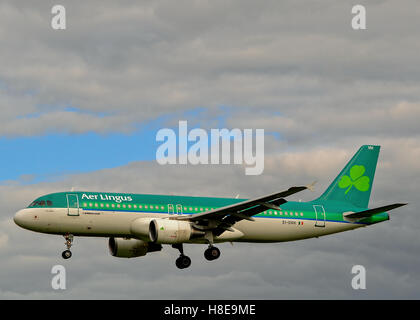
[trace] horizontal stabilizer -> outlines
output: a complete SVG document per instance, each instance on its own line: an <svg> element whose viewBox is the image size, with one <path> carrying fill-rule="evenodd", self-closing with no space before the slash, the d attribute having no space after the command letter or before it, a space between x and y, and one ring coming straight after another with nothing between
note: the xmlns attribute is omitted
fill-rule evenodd
<svg viewBox="0 0 420 320"><path fill-rule="evenodd" d="M353 213L355 212L345 213L343 214L345 218L354 219L358 219L367 218L379 213L381 213L406 205L406 203L395 203L397 204L393 204L376 208L358 212Z"/></svg>

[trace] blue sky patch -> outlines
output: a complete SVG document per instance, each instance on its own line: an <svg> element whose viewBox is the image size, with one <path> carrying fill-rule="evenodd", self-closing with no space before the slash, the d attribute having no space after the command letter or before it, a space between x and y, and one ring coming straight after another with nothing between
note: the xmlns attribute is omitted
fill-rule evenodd
<svg viewBox="0 0 420 320"><path fill-rule="evenodd" d="M138 123L134 125L135 130L129 134L116 132L105 134L90 132L79 134L58 133L50 132L42 135L27 137L0 137L0 184L12 180L18 181L23 184L51 181L66 174L84 173L109 168L119 167L134 161L155 161L157 148L164 142L156 142L156 133L163 128L171 128L178 136L178 120L188 120L188 130L201 127L207 130L209 125L213 128L226 128L226 120L234 113L235 108L227 107L220 107L218 112L210 111L206 108L201 107L184 112L178 112L162 116L144 123ZM67 107L66 112L81 112L81 110L71 107ZM33 114L25 117L36 117L39 115ZM95 114L99 117L105 116L102 114Z"/></svg>
<svg viewBox="0 0 420 320"><path fill-rule="evenodd" d="M188 120L192 128L200 125L193 119L203 118L199 115L207 111L203 108L198 108L187 112L168 115L143 123L139 123L135 125L136 130L128 134L120 133L99 134L94 132L89 132L81 134L53 133L28 137L0 137L0 183L12 180L17 180L22 183L35 183L52 180L56 177L67 174L88 172L125 165L134 161L155 161L157 147L162 143L156 141L156 134L158 130L167 127L169 122L174 125L173 129L177 132L178 120ZM81 112L76 108L68 107L66 112ZM40 114L32 114L25 117L36 117Z"/></svg>

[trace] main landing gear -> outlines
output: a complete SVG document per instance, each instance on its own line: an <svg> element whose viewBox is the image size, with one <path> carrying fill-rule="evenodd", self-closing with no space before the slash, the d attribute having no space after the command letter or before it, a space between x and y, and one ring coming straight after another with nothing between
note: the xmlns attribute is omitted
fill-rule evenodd
<svg viewBox="0 0 420 320"><path fill-rule="evenodd" d="M220 250L216 247L213 246L214 240L214 236L212 232L211 231L207 231L205 235L205 238L209 246L208 249L205 250L204 255L205 259L209 260L207 261L212 261L218 259L220 256Z"/></svg>
<svg viewBox="0 0 420 320"><path fill-rule="evenodd" d="M173 244L172 247L179 250L180 254L176 261L176 265L179 269L183 269L188 268L191 264L191 260L188 256L184 255L183 246L182 242L181 244ZM220 250L212 245L209 245L208 249L206 249L204 253L204 257L209 261L215 260L220 257Z"/></svg>
<svg viewBox="0 0 420 320"><path fill-rule="evenodd" d="M205 250L204 255L205 258L210 261L218 259L220 256L220 250L218 248L211 245L209 245L209 248Z"/></svg>
<svg viewBox="0 0 420 320"><path fill-rule="evenodd" d="M72 245L73 241L74 238L72 234L65 234L64 237L66 241L65 243L67 247L67 250L63 251L62 254L63 259L67 259L71 258L72 254L72 251L71 253L70 249Z"/></svg>
<svg viewBox="0 0 420 320"><path fill-rule="evenodd" d="M172 247L179 250L180 251L180 255L178 259L176 261L176 265L179 269L183 269L188 268L191 264L191 260L188 256L184 255L183 249L183 245L182 243L180 244L173 244Z"/></svg>

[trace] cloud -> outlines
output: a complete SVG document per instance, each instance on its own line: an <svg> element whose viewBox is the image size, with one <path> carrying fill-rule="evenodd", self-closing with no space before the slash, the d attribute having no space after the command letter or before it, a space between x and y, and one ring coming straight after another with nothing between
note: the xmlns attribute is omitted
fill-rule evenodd
<svg viewBox="0 0 420 320"><path fill-rule="evenodd" d="M24 118L16 118L3 125L0 131L1 136L31 136L42 135L49 132L54 132L78 134L89 132L105 133L110 132L111 128L113 128L117 131L124 133L131 132L134 128L131 126L127 125L127 119L123 117L114 116L98 117L94 115L62 111L53 111L36 117ZM46 132L46 128L48 128L48 132Z"/></svg>
<svg viewBox="0 0 420 320"><path fill-rule="evenodd" d="M7 234L0 234L0 250L3 246L4 248L8 243L8 238Z"/></svg>
<svg viewBox="0 0 420 320"><path fill-rule="evenodd" d="M284 2L268 1L262 4L251 1L220 1L170 2L161 0L141 3L102 1L79 2L67 1L61 2L67 9L67 31L53 31L50 26L52 3L36 1L20 3L5 2L0 6L1 29L9 32L0 34L2 43L0 79L7 87L6 94L9 98L32 92L25 109L15 107L18 103L4 104L5 115L0 124L15 134L53 130L81 132L84 123L91 123L94 130L107 131L122 131L136 123L155 118L167 113L202 107L211 108L225 105L237 107L250 107L256 110L291 112L313 109L320 113L386 107L405 101L418 103L418 44L416 40L417 2L401 6L388 0L369 4L368 29L364 32L356 32L350 28L352 3L329 1L303 5L288 1ZM98 120L93 116L67 114L57 125L46 120L62 118L53 106L71 105L85 112L108 112L111 116ZM37 125L27 120L16 121L13 114L17 109L22 115L47 111ZM399 21L390 27L389 21Z"/></svg>

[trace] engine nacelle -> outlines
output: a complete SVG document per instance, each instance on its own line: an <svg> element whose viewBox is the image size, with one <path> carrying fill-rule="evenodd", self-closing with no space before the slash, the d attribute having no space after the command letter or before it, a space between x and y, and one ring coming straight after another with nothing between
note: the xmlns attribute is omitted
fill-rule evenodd
<svg viewBox="0 0 420 320"><path fill-rule="evenodd" d="M131 223L130 230L131 233L135 238L147 241L150 241L149 235L149 231L150 223L155 218L138 218Z"/></svg>
<svg viewBox="0 0 420 320"><path fill-rule="evenodd" d="M163 247L159 244L152 243L141 240L135 239L129 239L115 238L111 237L109 240L109 249L112 256L123 258L127 258L138 257L143 256L150 252L160 251Z"/></svg>
<svg viewBox="0 0 420 320"><path fill-rule="evenodd" d="M149 230L149 237L152 242L160 244L171 244L182 243L188 241L193 238L197 237L204 236L204 232L193 229L190 222L186 221L163 219L154 219L150 221Z"/></svg>

